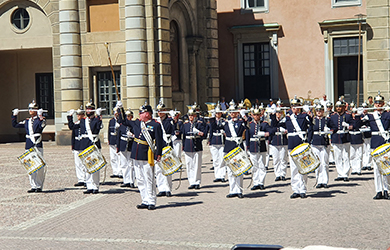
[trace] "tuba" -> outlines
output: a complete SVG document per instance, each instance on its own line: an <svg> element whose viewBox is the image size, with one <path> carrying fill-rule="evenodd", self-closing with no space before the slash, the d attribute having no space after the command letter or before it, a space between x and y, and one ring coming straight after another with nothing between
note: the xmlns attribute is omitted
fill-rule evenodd
<svg viewBox="0 0 390 250"><path fill-rule="evenodd" d="M212 116L212 112L211 111L215 109L216 105L216 103L207 102L204 104L206 104L208 111L208 117L211 117Z"/></svg>

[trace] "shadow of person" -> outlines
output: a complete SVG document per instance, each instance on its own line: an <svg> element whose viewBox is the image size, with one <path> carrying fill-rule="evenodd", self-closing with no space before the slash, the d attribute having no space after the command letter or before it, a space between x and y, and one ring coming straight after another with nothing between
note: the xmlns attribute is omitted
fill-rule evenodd
<svg viewBox="0 0 390 250"><path fill-rule="evenodd" d="M308 197L313 198L331 198L336 196L334 195L338 193L343 194L347 194L347 192L339 190L329 190L325 191L319 191L319 192L307 195Z"/></svg>
<svg viewBox="0 0 390 250"><path fill-rule="evenodd" d="M168 204L164 205L160 205L157 207L155 207L159 209L170 208L183 207L196 205L203 204L203 201L197 201L195 202L168 202Z"/></svg>
<svg viewBox="0 0 390 250"><path fill-rule="evenodd" d="M268 190L270 191L264 190L260 190L260 191L248 193L245 193L244 196L246 198L259 198L268 196L268 194L273 193L284 193L278 190Z"/></svg>
<svg viewBox="0 0 390 250"><path fill-rule="evenodd" d="M66 189L56 189L52 190L42 190L42 193L60 193L65 192Z"/></svg>

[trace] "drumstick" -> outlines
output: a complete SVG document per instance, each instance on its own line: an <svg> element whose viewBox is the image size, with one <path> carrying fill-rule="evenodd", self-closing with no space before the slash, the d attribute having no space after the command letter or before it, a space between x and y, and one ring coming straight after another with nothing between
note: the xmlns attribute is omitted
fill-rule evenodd
<svg viewBox="0 0 390 250"><path fill-rule="evenodd" d="M108 48L109 43L107 42L105 42L104 46L105 46L107 50L108 56L109 61L111 70L114 83L115 89L116 89L116 93L118 101L120 100L120 97L116 82L115 76L113 68L112 63L110 56L109 47Z"/></svg>

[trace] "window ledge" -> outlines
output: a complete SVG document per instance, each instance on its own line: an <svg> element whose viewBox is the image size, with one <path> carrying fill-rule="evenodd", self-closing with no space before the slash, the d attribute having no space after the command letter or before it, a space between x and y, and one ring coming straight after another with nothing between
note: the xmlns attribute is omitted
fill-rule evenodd
<svg viewBox="0 0 390 250"><path fill-rule="evenodd" d="M332 2L332 8L347 7L362 6L362 2L359 0L360 1L342 2L337 3L333 1Z"/></svg>
<svg viewBox="0 0 390 250"><path fill-rule="evenodd" d="M245 8L241 9L241 14L254 13L269 13L269 9L265 7L258 7L254 8Z"/></svg>

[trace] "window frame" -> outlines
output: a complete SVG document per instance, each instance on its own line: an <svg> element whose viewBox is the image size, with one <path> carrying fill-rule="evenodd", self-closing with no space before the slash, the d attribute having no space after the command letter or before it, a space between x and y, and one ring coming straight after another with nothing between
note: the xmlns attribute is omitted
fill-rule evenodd
<svg viewBox="0 0 390 250"><path fill-rule="evenodd" d="M110 84L108 88L109 92L108 93L109 98L108 103L108 107L102 116L103 116L103 118L112 116L113 114L113 108L115 107L117 100L110 99L115 95L116 95L114 83L112 79L112 72L109 70L100 70L96 72L96 95L97 93L96 99L96 103L97 107L103 107L102 105L100 88L99 81L99 74L106 74L110 76L112 80L108 79L107 79ZM118 70L114 69L114 73L119 75L116 75L116 82L119 94L121 95L122 92L121 87L121 70Z"/></svg>
<svg viewBox="0 0 390 250"><path fill-rule="evenodd" d="M33 17L28 9L29 7L29 6L22 4L18 6L16 6L13 8L9 17L9 24L12 31L19 34L22 34L26 32L30 29L31 26L33 21ZM20 10L18 9L24 9L28 15L29 16L29 20L27 24L27 26L22 29L18 28L14 23L14 18L16 11Z"/></svg>
<svg viewBox="0 0 390 250"><path fill-rule="evenodd" d="M362 0L358 0L348 1L345 0L340 2L337 2L341 0L331 0L331 4L332 8L344 7L361 6L362 6Z"/></svg>
<svg viewBox="0 0 390 250"><path fill-rule="evenodd" d="M247 7L247 4L249 0L241 0L241 8L244 14L245 13L251 12L262 13L269 13L269 0L264 0L264 6L262 7Z"/></svg>

